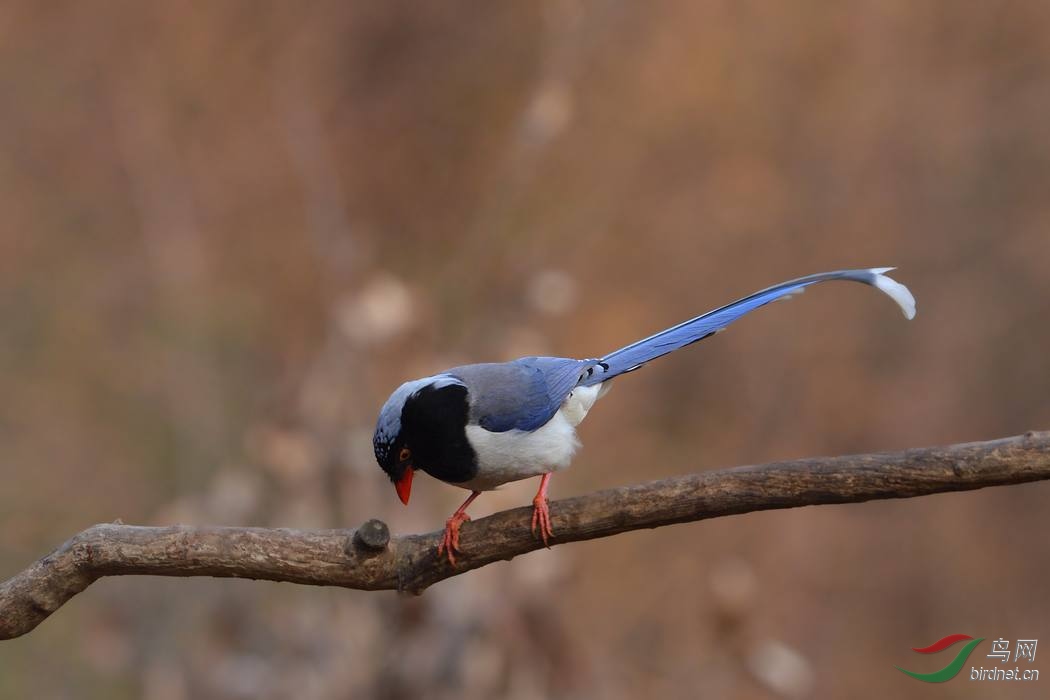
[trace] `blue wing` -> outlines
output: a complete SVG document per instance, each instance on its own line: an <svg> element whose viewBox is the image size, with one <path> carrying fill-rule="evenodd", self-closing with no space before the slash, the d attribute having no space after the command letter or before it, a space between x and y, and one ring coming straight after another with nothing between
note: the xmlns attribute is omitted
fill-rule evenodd
<svg viewBox="0 0 1050 700"><path fill-rule="evenodd" d="M595 360L580 360L550 357L526 357L510 362L467 365L451 369L447 373L459 379L466 385L471 404L469 421L493 432L515 430L533 431L547 423L558 410L565 399L576 385L587 368L595 364Z"/></svg>
<svg viewBox="0 0 1050 700"><path fill-rule="evenodd" d="M785 282L760 291L737 301L684 322L613 352L589 368L584 368L585 375L579 383L585 386L600 383L620 374L632 371L652 360L710 336L759 307L802 291L807 286L831 280L846 280L874 286L888 295L900 306L906 318L911 319L915 313L915 301L908 288L883 274L895 268L873 268L861 270L843 270L816 274Z"/></svg>

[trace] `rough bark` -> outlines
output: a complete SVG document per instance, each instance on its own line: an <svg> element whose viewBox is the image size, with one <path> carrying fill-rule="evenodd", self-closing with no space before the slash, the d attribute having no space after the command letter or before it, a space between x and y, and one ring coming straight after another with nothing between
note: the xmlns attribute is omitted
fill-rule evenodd
<svg viewBox="0 0 1050 700"><path fill-rule="evenodd" d="M100 523L81 532L47 556L0 585L0 640L25 635L71 598L103 576L139 575L236 577L371 590L390 589L420 593L432 584L499 560L506 560L543 547L530 532L531 506L501 512L463 525L456 568L436 554L441 532L391 537L385 524L373 519L356 530L302 530L223 527L145 527ZM914 449L898 452L806 459L706 472L596 492L550 503L555 545L614 535L622 532L762 510L918 496L1050 479L1050 432L1031 433L992 441Z"/></svg>

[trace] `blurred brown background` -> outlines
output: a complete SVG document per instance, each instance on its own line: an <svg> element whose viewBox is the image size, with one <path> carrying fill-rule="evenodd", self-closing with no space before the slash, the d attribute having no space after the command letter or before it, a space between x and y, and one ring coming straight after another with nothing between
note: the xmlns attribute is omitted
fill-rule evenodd
<svg viewBox="0 0 1050 700"><path fill-rule="evenodd" d="M725 334L622 379L581 428L585 448L552 488L554 498L697 470L796 457L976 440L1050 427L1046 350L1050 335L1050 4L1034 2L762 2L264 3L4 2L0 10L0 575L5 578L94 521L337 527L381 516L398 532L437 530L464 493L428 479L417 483L411 508L403 508L370 454L375 412L398 382L458 363L539 354L593 356L780 280L836 267L895 265L920 302L917 320L907 324L888 300L856 285L829 285L752 315ZM930 697L931 687L898 674L893 664L930 672L949 660L910 652L949 633L1050 640L1044 484L901 501L747 515L556 548L442 583L421 598L244 581L131 579L101 581L25 638L0 644L0 696L12 698L629 698ZM1046 684L976 684L961 676L936 690L947 697L1044 697ZM530 502L531 481L480 498L473 515ZM1050 667L1048 650L1031 667Z"/></svg>

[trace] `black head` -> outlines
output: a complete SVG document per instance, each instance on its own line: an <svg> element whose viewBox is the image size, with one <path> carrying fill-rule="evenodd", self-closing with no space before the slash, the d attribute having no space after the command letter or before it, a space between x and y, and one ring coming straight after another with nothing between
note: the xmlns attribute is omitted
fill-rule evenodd
<svg viewBox="0 0 1050 700"><path fill-rule="evenodd" d="M468 480L476 474L476 457L466 438L465 429L469 415L469 400L467 388L461 381L447 374L405 383L393 393L381 411L373 440L377 462L393 483L403 503L408 504L414 470L421 469L440 479L454 483Z"/></svg>

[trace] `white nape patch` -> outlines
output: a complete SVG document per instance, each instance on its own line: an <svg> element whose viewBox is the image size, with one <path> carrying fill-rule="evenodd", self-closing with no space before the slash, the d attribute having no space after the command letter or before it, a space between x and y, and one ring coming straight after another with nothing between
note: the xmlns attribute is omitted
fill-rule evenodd
<svg viewBox="0 0 1050 700"><path fill-rule="evenodd" d="M891 266L886 268L873 268L869 270L874 276L874 285L894 300L901 309L905 317L910 320L916 315L916 303L913 295L906 286L885 275L886 272L896 269Z"/></svg>
<svg viewBox="0 0 1050 700"><path fill-rule="evenodd" d="M477 456L480 474L471 481L455 484L461 487L479 491L492 490L505 483L524 479L567 468L580 444L576 436L575 428L585 417L597 399L608 391L610 382L592 386L575 388L556 414L545 424L535 431L512 430L503 432L492 432L476 425L466 426L466 435Z"/></svg>

